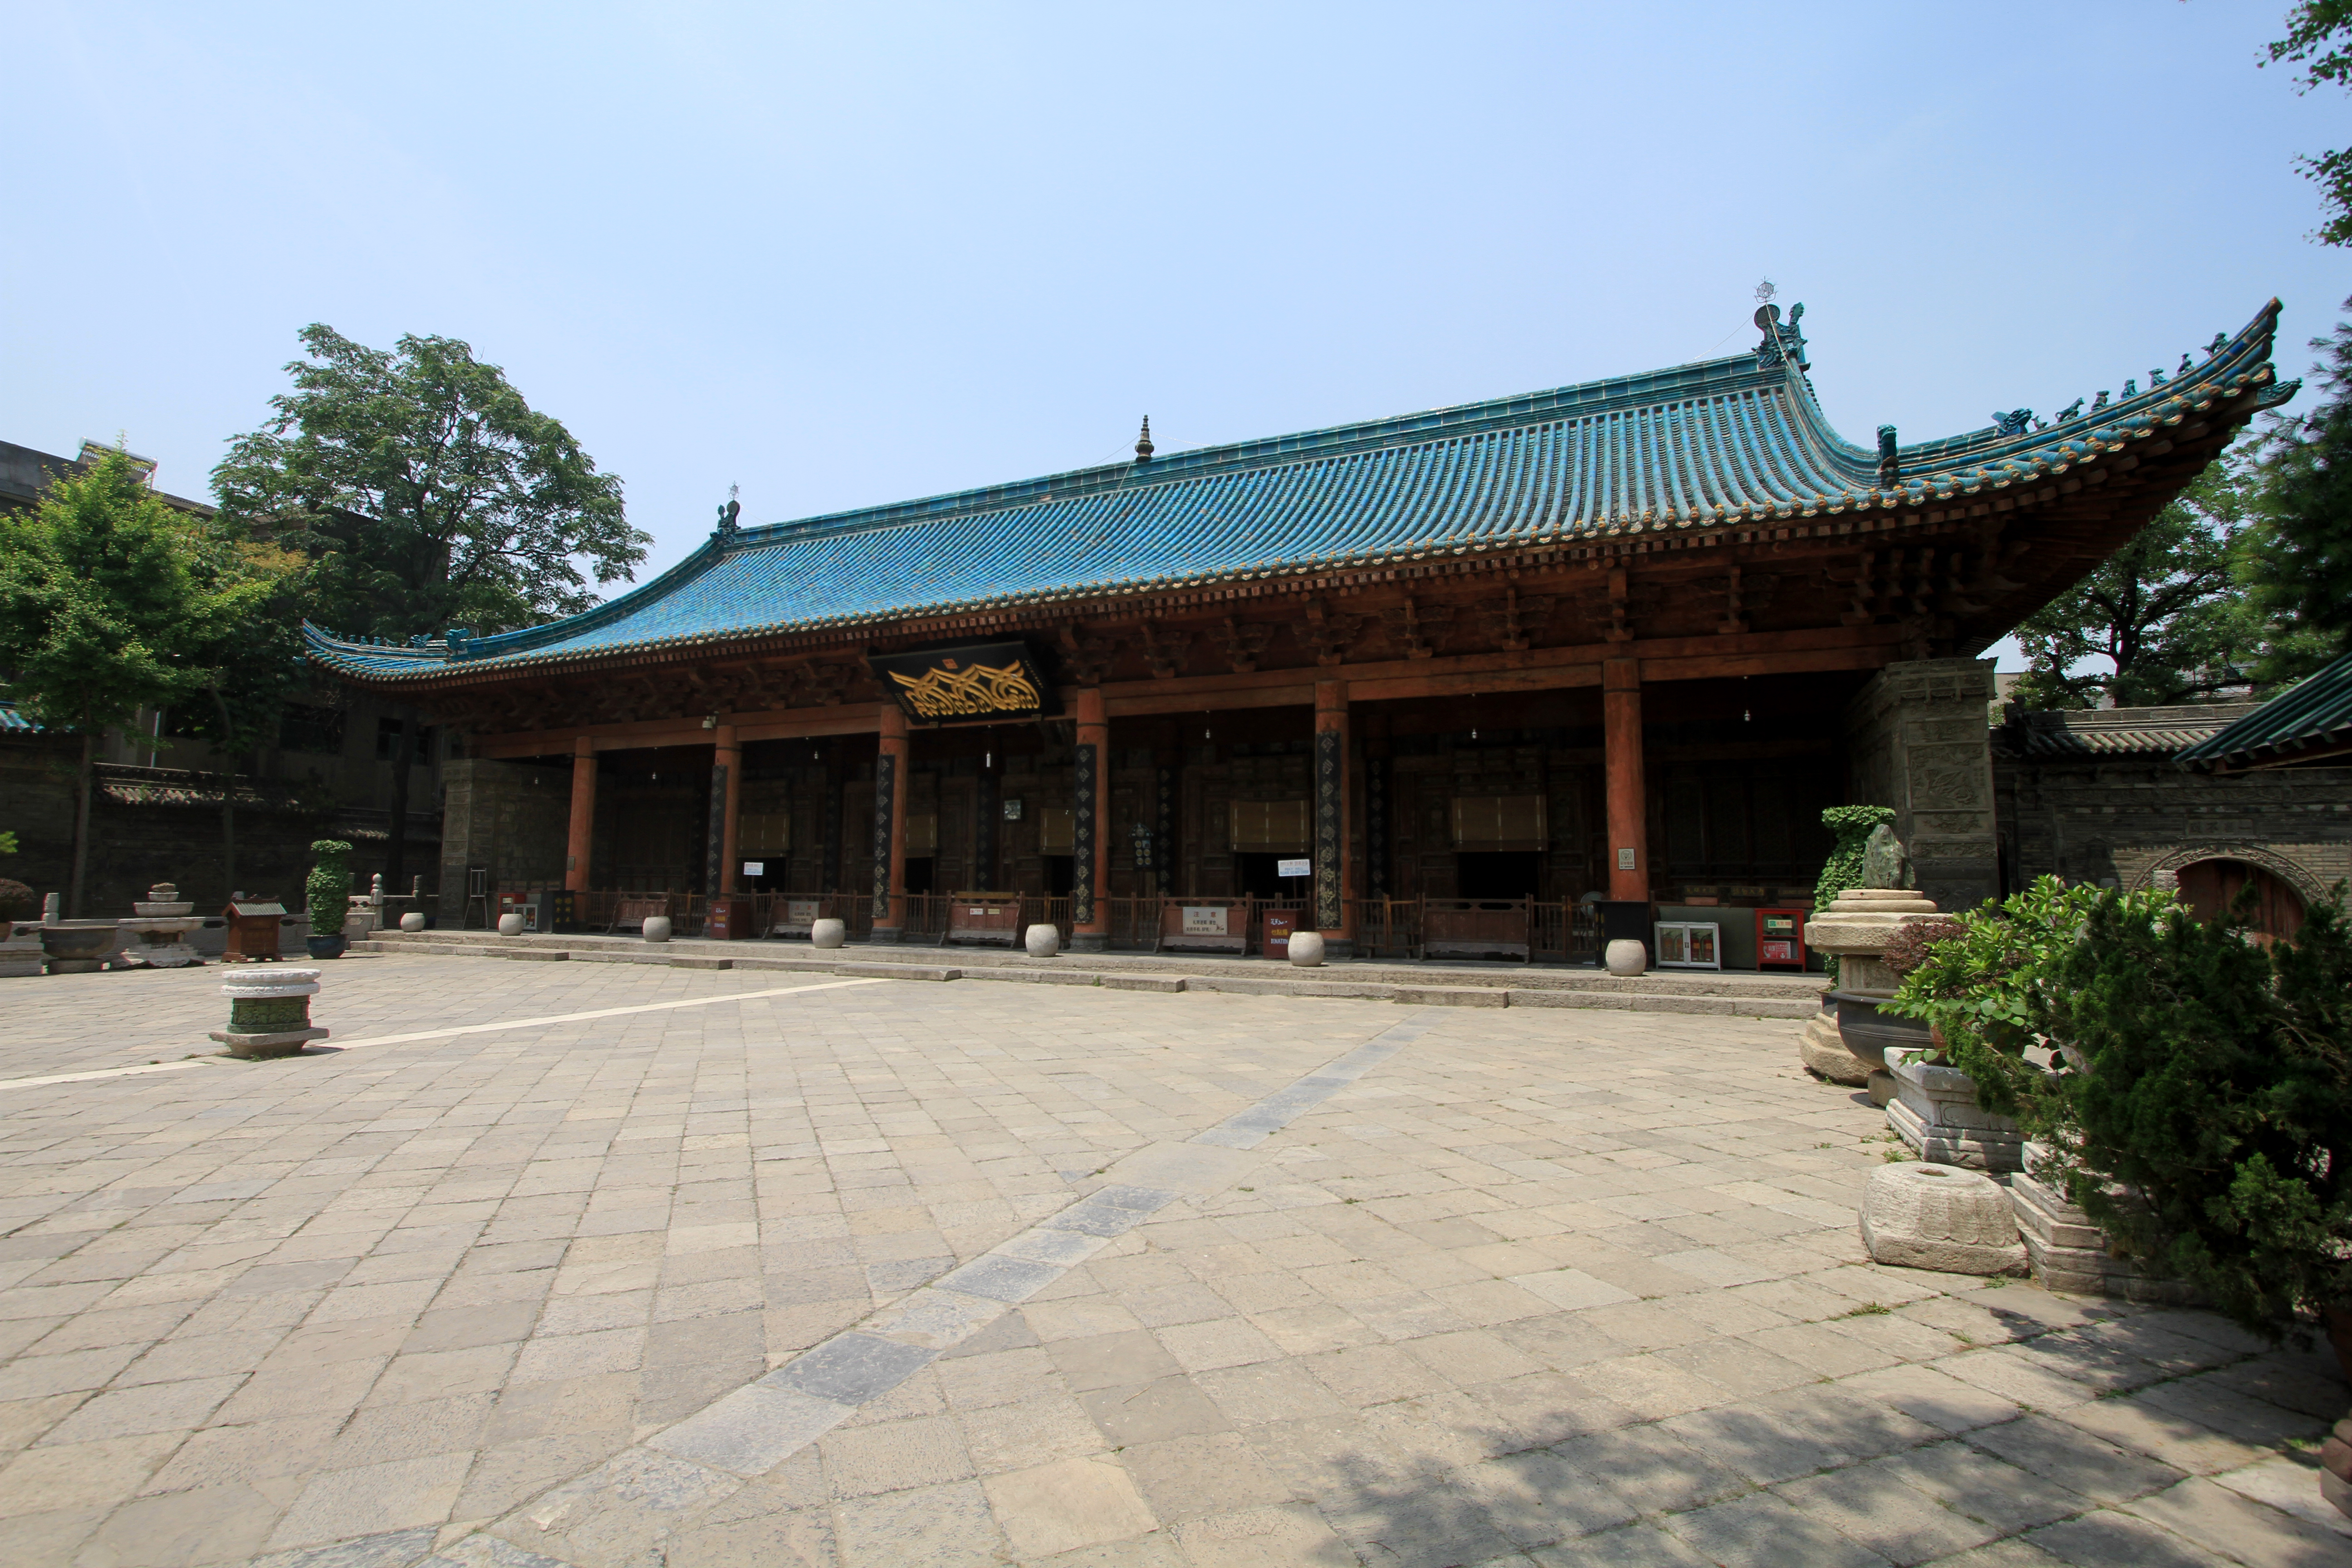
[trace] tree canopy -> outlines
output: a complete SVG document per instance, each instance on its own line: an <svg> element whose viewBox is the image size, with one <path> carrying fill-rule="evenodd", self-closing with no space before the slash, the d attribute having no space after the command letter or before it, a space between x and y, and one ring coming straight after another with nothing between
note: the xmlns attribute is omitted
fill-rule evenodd
<svg viewBox="0 0 2352 1568"><path fill-rule="evenodd" d="M2261 480L2243 456L2223 455L2130 542L2077 584L2021 624L2016 635L2031 666L2017 695L2032 708L2167 705L2202 699L2249 684L2249 667L2265 644L2265 625L2237 590L2233 574ZM2111 668L2084 668L2095 656L2103 656Z"/></svg>
<svg viewBox="0 0 2352 1568"><path fill-rule="evenodd" d="M2288 37L2269 44L2265 64L2285 62L2304 68L2296 80L2298 93L2324 84L2352 89L2352 0L2302 0L2287 14ZM2314 237L2329 245L2352 243L2352 148L2297 158L2307 177L2319 185L2327 218Z"/></svg>
<svg viewBox="0 0 2352 1568"><path fill-rule="evenodd" d="M2242 577L2258 608L2284 629L2263 660L2258 673L2267 682L2297 679L2352 647L2352 323L2339 323L2333 334L2312 343L2324 356L2318 370L2326 400L2305 414L2283 419L2273 428L2263 449L2263 479L2251 527L2242 543Z"/></svg>
<svg viewBox="0 0 2352 1568"><path fill-rule="evenodd" d="M307 589L312 617L346 635L406 637L457 626L490 633L584 610L598 599L592 585L630 579L651 538L625 523L620 479L601 472L560 421L533 410L497 366L480 363L460 340L404 335L389 353L355 342L320 323L299 334L308 356L288 364L294 389L271 399L275 416L264 428L236 439L212 477L223 510L258 521L314 560Z"/></svg>

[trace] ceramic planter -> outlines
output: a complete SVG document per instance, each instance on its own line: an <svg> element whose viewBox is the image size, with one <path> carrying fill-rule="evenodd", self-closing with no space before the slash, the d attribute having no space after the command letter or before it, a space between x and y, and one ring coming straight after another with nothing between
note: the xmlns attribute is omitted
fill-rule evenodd
<svg viewBox="0 0 2352 1568"><path fill-rule="evenodd" d="M1887 1069L1887 1050L1894 1048L1923 1052L1931 1047L1930 1026L1923 1021L1880 1011L1880 1005L1887 996L1832 990L1828 994L1836 1008L1838 1035L1849 1052L1874 1070Z"/></svg>
<svg viewBox="0 0 2352 1568"><path fill-rule="evenodd" d="M311 959L323 961L341 958L347 950L349 942L343 935L338 934L327 936L312 935L305 938L306 952Z"/></svg>

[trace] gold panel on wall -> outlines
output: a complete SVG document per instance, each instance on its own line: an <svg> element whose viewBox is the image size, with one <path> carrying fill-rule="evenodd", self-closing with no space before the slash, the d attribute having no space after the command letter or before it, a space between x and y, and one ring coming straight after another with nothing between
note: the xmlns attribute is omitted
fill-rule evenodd
<svg viewBox="0 0 2352 1568"><path fill-rule="evenodd" d="M1456 850L1540 850L1548 847L1546 804L1541 795L1458 796L1453 802L1453 839Z"/></svg>
<svg viewBox="0 0 2352 1568"><path fill-rule="evenodd" d="M1075 838L1073 808L1067 807L1045 806L1036 810L1039 840L1038 854L1048 856L1066 856L1074 853Z"/></svg>
<svg viewBox="0 0 2352 1568"><path fill-rule="evenodd" d="M1303 799L1286 801L1234 801L1230 803L1231 847L1237 852L1304 854L1309 850L1313 832L1311 802Z"/></svg>

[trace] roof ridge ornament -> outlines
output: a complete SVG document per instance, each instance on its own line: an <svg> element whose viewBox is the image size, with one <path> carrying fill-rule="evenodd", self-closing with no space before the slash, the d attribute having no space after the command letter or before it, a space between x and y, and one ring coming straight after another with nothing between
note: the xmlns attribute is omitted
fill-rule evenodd
<svg viewBox="0 0 2352 1568"><path fill-rule="evenodd" d="M1877 484L1881 489L1892 490L1900 486L1900 468L1897 451L1897 427L1891 424L1878 426Z"/></svg>
<svg viewBox="0 0 2352 1568"><path fill-rule="evenodd" d="M1155 449L1151 437L1148 413L1142 418L1140 433L1134 448L1138 464L1151 461Z"/></svg>
<svg viewBox="0 0 2352 1568"><path fill-rule="evenodd" d="M730 500L718 508L719 521L714 531L714 537L724 539L735 536L739 532L740 500L740 486L730 485Z"/></svg>
<svg viewBox="0 0 2352 1568"><path fill-rule="evenodd" d="M1792 363L1800 372L1810 372L1806 340L1799 325L1805 309L1801 301L1791 307L1784 324L1780 306L1768 300L1758 308L1752 320L1765 337L1756 350L1759 370Z"/></svg>

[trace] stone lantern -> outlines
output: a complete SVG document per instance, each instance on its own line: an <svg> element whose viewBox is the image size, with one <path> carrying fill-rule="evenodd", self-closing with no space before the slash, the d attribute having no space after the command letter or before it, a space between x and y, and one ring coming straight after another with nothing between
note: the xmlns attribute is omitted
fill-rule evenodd
<svg viewBox="0 0 2352 1568"><path fill-rule="evenodd" d="M1907 860L1889 827L1874 828L1864 856L1864 886L1841 893L1829 910L1814 916L1805 928L1806 942L1815 951L1839 959L1838 988L1827 994L1830 1005L1809 1025L1800 1048L1808 1066L1837 1082L1865 1083L1874 1104L1887 1104L1896 1089L1885 1057L1889 1047L1925 1048L1930 1041L1926 1023L1878 1012L1878 1005L1891 997L1899 981L1884 961L1886 949L1899 929L1937 917L1939 906L1915 889L1900 885L1909 880Z"/></svg>
<svg viewBox="0 0 2352 1568"><path fill-rule="evenodd" d="M193 914L194 901L180 900L176 886L167 883L152 886L145 900L133 901L134 917L120 922L120 929L135 940L125 951L127 956L146 966L167 968L195 966L204 962L185 937L203 921Z"/></svg>

